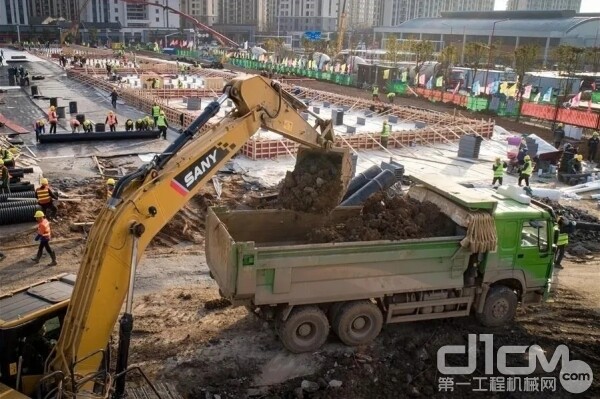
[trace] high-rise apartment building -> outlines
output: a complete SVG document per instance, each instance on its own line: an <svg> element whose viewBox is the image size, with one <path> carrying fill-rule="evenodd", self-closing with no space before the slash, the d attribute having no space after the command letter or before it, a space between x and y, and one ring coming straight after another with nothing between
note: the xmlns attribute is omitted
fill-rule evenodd
<svg viewBox="0 0 600 399"><path fill-rule="evenodd" d="M28 0L3 0L4 4L0 4L0 25L24 25L29 23L29 14L30 16L29 4L30 4Z"/></svg>
<svg viewBox="0 0 600 399"><path fill-rule="evenodd" d="M210 26L218 22L219 14L219 4L224 0L181 0L180 5L182 12L195 18L202 23ZM190 26L183 21L182 21L186 26Z"/></svg>
<svg viewBox="0 0 600 399"><path fill-rule="evenodd" d="M518 10L573 10L579 12L581 7L581 0L509 0L507 6L507 10L515 11Z"/></svg>
<svg viewBox="0 0 600 399"><path fill-rule="evenodd" d="M49 17L54 18L63 18L66 20L71 20L76 19L80 7L79 0L19 0L19 2L28 3L28 11L30 18L41 20L45 19ZM8 2L12 0L4 0Z"/></svg>
<svg viewBox="0 0 600 399"><path fill-rule="evenodd" d="M380 0L346 0L346 14L347 18L346 22L346 26L351 29L359 29L370 28L378 24L379 14L379 8Z"/></svg>
<svg viewBox="0 0 600 399"><path fill-rule="evenodd" d="M442 12L477 11L492 11L494 8L494 0L383 0L383 5L381 25L386 26L395 26L407 20L418 18L431 18L440 17Z"/></svg>
<svg viewBox="0 0 600 399"><path fill-rule="evenodd" d="M151 29L164 28L176 29L180 27L180 19L179 15L169 12L161 6L168 6L179 11L179 0L154 0L155 5L151 5L127 3L117 0L109 0L110 4L109 8L110 22L119 22L123 28Z"/></svg>
<svg viewBox="0 0 600 399"><path fill-rule="evenodd" d="M323 31L328 32L337 30L339 6L339 0L278 0L278 5L276 8L275 22L277 27L277 31L293 32L312 31Z"/></svg>

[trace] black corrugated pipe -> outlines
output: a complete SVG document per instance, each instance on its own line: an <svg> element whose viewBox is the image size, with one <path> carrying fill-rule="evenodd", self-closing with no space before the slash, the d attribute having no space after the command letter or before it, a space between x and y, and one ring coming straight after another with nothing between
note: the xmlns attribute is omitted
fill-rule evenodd
<svg viewBox="0 0 600 399"><path fill-rule="evenodd" d="M13 201L1 202L0 205L0 209L12 208L17 207L29 205L37 205L38 202L37 199L24 199L17 201Z"/></svg>
<svg viewBox="0 0 600 399"><path fill-rule="evenodd" d="M39 135L39 139L40 143L49 143L70 142L87 141L110 140L125 140L129 139L133 140L148 139L155 139L159 137L160 131L119 131L117 132L106 132L84 133L77 133L73 134L69 133L57 134L43 134Z"/></svg>
<svg viewBox="0 0 600 399"><path fill-rule="evenodd" d="M11 194L12 193L27 192L29 192L34 190L34 185L32 184L26 184L16 183L18 184L10 185Z"/></svg>
<svg viewBox="0 0 600 399"><path fill-rule="evenodd" d="M11 224L31 222L35 222L34 216L36 211L41 209L41 207L34 205L26 205L17 207L4 209L0 209L0 225L7 225Z"/></svg>
<svg viewBox="0 0 600 399"><path fill-rule="evenodd" d="M382 168L378 165L374 165L369 168L363 172L357 175L352 179L348 185L346 193L343 198L343 200L348 198L370 181L382 172Z"/></svg>
<svg viewBox="0 0 600 399"><path fill-rule="evenodd" d="M16 173L21 173L25 174L29 173L33 173L33 168L8 168L11 175L13 175Z"/></svg>
<svg viewBox="0 0 600 399"><path fill-rule="evenodd" d="M9 193L4 194L0 194L0 202L6 202L8 197L9 198L35 198L35 191L25 191L21 192Z"/></svg>
<svg viewBox="0 0 600 399"><path fill-rule="evenodd" d="M341 206L358 206L363 204L370 196L379 191L385 190L393 185L397 181L394 172L388 169L386 169L365 185L355 193L341 203Z"/></svg>

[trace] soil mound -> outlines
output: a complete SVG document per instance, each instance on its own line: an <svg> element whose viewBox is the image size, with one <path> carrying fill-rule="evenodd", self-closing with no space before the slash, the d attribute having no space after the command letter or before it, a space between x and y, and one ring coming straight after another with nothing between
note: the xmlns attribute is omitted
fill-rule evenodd
<svg viewBox="0 0 600 399"><path fill-rule="evenodd" d="M437 206L430 202L420 202L407 196L398 196L391 198L387 197L385 193L381 192L372 196L366 201L360 216L353 217L340 224L327 224L323 227L315 230L309 234L309 241L315 243L385 240L398 240L431 237L451 236L455 234L455 223L441 212Z"/></svg>

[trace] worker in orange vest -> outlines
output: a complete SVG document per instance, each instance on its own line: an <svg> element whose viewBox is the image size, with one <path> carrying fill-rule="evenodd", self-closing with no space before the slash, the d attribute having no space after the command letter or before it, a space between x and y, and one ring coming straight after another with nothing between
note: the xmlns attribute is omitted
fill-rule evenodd
<svg viewBox="0 0 600 399"><path fill-rule="evenodd" d="M57 213L57 209L53 202L54 200L58 199L58 195L53 191L49 185L48 179L44 178L41 181L41 186L35 190L35 195L38 201L39 205L48 217L50 219L54 219Z"/></svg>
<svg viewBox="0 0 600 399"><path fill-rule="evenodd" d="M56 129L58 121L58 116L56 112L56 108L53 106L51 106L48 115L49 122L50 124L50 128L49 133L52 134L56 134Z"/></svg>
<svg viewBox="0 0 600 399"><path fill-rule="evenodd" d="M116 127L118 123L117 117L116 116L113 111L110 111L108 114L106 119L105 122L109 127L111 132L116 131Z"/></svg>
<svg viewBox="0 0 600 399"><path fill-rule="evenodd" d="M50 225L49 221L45 217L44 212L40 210L37 210L34 216L37 222L37 234L34 241L40 241L38 249L37 256L31 258L36 264L40 261L44 248L47 252L51 257L52 261L48 266L55 266L57 265L55 252L51 248L49 244L51 237L51 232Z"/></svg>

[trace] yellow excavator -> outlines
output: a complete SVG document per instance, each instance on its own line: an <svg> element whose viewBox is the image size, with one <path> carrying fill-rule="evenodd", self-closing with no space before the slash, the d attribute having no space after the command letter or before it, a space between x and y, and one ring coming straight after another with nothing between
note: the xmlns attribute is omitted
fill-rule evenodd
<svg viewBox="0 0 600 399"><path fill-rule="evenodd" d="M78 395L119 398L124 397L126 376L136 368L127 367L133 320L132 309L136 268L144 250L161 229L261 127L278 133L303 145L297 157L297 168L303 157L317 153L332 159L340 167L341 185L340 200L350 178L351 163L348 150L333 149L334 135L331 121L317 117L314 127L305 120L300 112L310 112L304 103L285 91L277 82L258 76L235 78L227 84L221 97L208 105L200 116L162 153L136 171L119 180L110 199L99 214L89 235L78 275L64 275L0 297L0 399L50 398L71 397ZM199 129L216 115L226 99L231 99L235 105L234 110L206 133L198 134ZM119 321L119 339L115 369L111 369L109 341L124 302L124 311Z"/></svg>

